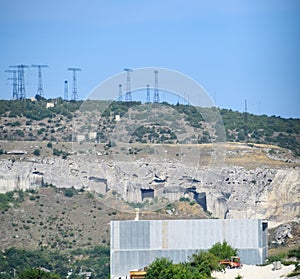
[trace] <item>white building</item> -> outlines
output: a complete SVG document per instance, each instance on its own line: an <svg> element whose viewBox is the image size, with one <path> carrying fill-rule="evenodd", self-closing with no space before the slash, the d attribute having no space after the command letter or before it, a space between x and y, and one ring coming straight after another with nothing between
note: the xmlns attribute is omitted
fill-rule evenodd
<svg viewBox="0 0 300 279"><path fill-rule="evenodd" d="M55 106L55 104L51 102L47 102L46 105L47 110L49 108L51 108Z"/></svg>
<svg viewBox="0 0 300 279"><path fill-rule="evenodd" d="M226 241L237 250L242 262L246 264L260 264L264 263L267 256L267 222L261 220L245 219L240 220L228 219L200 219L196 220L154 220L132 221L111 221L111 243L110 268L111 278L128 278L129 271L146 267L157 257L166 257L170 259L175 263L183 262L188 260L190 256L200 250L208 250L216 243Z"/></svg>

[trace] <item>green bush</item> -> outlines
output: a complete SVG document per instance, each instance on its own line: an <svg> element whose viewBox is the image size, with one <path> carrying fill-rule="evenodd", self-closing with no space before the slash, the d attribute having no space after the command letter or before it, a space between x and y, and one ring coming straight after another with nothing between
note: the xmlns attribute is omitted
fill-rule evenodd
<svg viewBox="0 0 300 279"><path fill-rule="evenodd" d="M19 205L20 202L24 201L24 193L22 190L7 192L4 194L0 193L0 210L6 210L12 206L16 206Z"/></svg>
<svg viewBox="0 0 300 279"><path fill-rule="evenodd" d="M41 150L39 149L35 149L33 152L34 155L36 156L40 156L41 152Z"/></svg>
<svg viewBox="0 0 300 279"><path fill-rule="evenodd" d="M60 156L62 152L62 151L59 150L55 148L53 150L53 155L56 156Z"/></svg>
<svg viewBox="0 0 300 279"><path fill-rule="evenodd" d="M24 137L24 132L21 130L16 130L15 132L17 136L22 137Z"/></svg>
<svg viewBox="0 0 300 279"><path fill-rule="evenodd" d="M68 188L64 190L64 195L67 197L73 197L73 196L76 192L76 190L72 187L73 188Z"/></svg>
<svg viewBox="0 0 300 279"><path fill-rule="evenodd" d="M190 199L189 198L181 197L180 197L179 201L182 202L190 202Z"/></svg>
<svg viewBox="0 0 300 279"><path fill-rule="evenodd" d="M172 278L179 279L183 278L190 279L190 278L197 279L205 279L212 278L211 275L213 271L219 271L224 269L219 265L219 259L211 253L203 251L201 251L191 256L189 262L175 264L170 260L166 258L157 258L151 263L147 269L146 279L174 279Z"/></svg>
<svg viewBox="0 0 300 279"><path fill-rule="evenodd" d="M175 275L175 271L174 266L172 261L166 258L156 258L153 263L151 263L149 267L147 269L146 279L154 279L152 278L160 279L164 279L173 278Z"/></svg>
<svg viewBox="0 0 300 279"><path fill-rule="evenodd" d="M271 262L281 261L286 257L286 253L281 253L277 255L272 255L268 257L267 256L267 261L273 263Z"/></svg>
<svg viewBox="0 0 300 279"><path fill-rule="evenodd" d="M224 243L217 242L219 243L214 244L208 251L220 259L220 260L229 259L233 256L236 256L237 254L237 250L233 248L225 241L222 242Z"/></svg>
<svg viewBox="0 0 300 279"><path fill-rule="evenodd" d="M19 279L60 279L61 277L59 275L47 272L40 269L36 269L30 268L25 270L20 274Z"/></svg>
<svg viewBox="0 0 300 279"><path fill-rule="evenodd" d="M192 201L190 201L189 205L192 206L196 204L196 201L194 200Z"/></svg>
<svg viewBox="0 0 300 279"><path fill-rule="evenodd" d="M296 249L290 250L288 253L288 257L296 257L298 261L299 259L300 261L300 247L299 247Z"/></svg>

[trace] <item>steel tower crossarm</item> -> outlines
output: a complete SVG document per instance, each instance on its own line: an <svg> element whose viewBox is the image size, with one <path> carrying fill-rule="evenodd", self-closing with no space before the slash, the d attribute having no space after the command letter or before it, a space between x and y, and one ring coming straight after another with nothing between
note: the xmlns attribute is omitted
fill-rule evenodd
<svg viewBox="0 0 300 279"><path fill-rule="evenodd" d="M49 65L42 65L36 64L32 64L31 67L39 69L38 70L38 84L37 95L42 96L44 95L42 79L42 70L40 69L45 68L49 67L47 66Z"/></svg>
<svg viewBox="0 0 300 279"><path fill-rule="evenodd" d="M73 83L72 96L72 100L75 101L78 99L78 95L76 81L77 83L76 78L76 72L78 71L82 71L80 70L82 69L78 68L71 67L66 70L74 72L73 73Z"/></svg>

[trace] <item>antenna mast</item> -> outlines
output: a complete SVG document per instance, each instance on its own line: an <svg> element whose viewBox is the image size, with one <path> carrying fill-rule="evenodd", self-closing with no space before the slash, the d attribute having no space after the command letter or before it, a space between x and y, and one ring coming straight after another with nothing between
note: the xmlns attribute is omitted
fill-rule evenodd
<svg viewBox="0 0 300 279"><path fill-rule="evenodd" d="M39 69L38 70L38 83L37 96L39 96L43 97L44 95L42 79L42 70L40 69L45 68L49 67L47 66L49 65L38 65L35 64L31 65L31 67Z"/></svg>
<svg viewBox="0 0 300 279"><path fill-rule="evenodd" d="M25 84L25 68L30 68L26 65L21 64L19 65L12 65L9 67L13 68L17 68L18 76L18 83L17 81L18 87L18 99L26 99Z"/></svg>
<svg viewBox="0 0 300 279"><path fill-rule="evenodd" d="M122 84L119 84L119 101L122 101Z"/></svg>
<svg viewBox="0 0 300 279"><path fill-rule="evenodd" d="M132 70L127 68L126 68L123 70L127 72L126 92L125 99L126 102L131 102L132 100L131 89L131 85L130 72L132 72Z"/></svg>
<svg viewBox="0 0 300 279"><path fill-rule="evenodd" d="M74 101L77 101L78 97L77 87L76 82L76 73L77 71L81 71L81 69L79 68L69 68L66 70L74 72L73 73L73 83L72 98L70 98Z"/></svg>
<svg viewBox="0 0 300 279"><path fill-rule="evenodd" d="M155 77L155 81L154 96L154 103L159 103L159 99L158 84L158 71L156 70L154 71Z"/></svg>
<svg viewBox="0 0 300 279"><path fill-rule="evenodd" d="M64 99L67 100L68 100L68 82L66 79L64 82Z"/></svg>
<svg viewBox="0 0 300 279"><path fill-rule="evenodd" d="M17 70L7 70L4 72L12 73L12 78L9 79L12 80L12 99L14 100L18 100L18 87L17 74Z"/></svg>

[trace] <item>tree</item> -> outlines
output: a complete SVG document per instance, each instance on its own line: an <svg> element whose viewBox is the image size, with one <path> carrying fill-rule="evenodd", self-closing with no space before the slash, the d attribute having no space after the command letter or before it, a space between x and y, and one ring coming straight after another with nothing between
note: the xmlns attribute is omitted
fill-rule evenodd
<svg viewBox="0 0 300 279"><path fill-rule="evenodd" d="M35 156L40 156L40 152L41 153L40 149L35 149L33 153Z"/></svg>
<svg viewBox="0 0 300 279"><path fill-rule="evenodd" d="M66 197L73 197L75 190L73 187L71 188L69 188L65 189L64 194Z"/></svg>
<svg viewBox="0 0 300 279"><path fill-rule="evenodd" d="M217 257L213 254L209 252L203 251L201 251L196 254L193 254L190 259L190 266L196 271L193 273L199 273L210 278L211 276L212 271L223 270L223 269L224 268L219 265L219 258Z"/></svg>
<svg viewBox="0 0 300 279"><path fill-rule="evenodd" d="M4 272L1 272L0 275L0 279L11 279L11 275L8 274Z"/></svg>
<svg viewBox="0 0 300 279"><path fill-rule="evenodd" d="M237 254L237 250L233 248L225 241L222 242L224 243L217 242L219 243L214 244L208 251L212 254L219 258L220 260L229 259L233 256L236 256Z"/></svg>
<svg viewBox="0 0 300 279"><path fill-rule="evenodd" d="M160 279L172 279L173 277L176 273L176 269L175 269L172 261L166 258L156 258L150 265L147 269L146 279L155 279L153 278Z"/></svg>
<svg viewBox="0 0 300 279"><path fill-rule="evenodd" d="M199 273L197 270L191 267L190 263L181 263L177 265L174 265L174 269L175 273L173 277L173 279L208 279L208 277L204 274Z"/></svg>
<svg viewBox="0 0 300 279"><path fill-rule="evenodd" d="M60 156L62 152L63 151L57 150L59 149L54 148L52 153L53 153L54 156Z"/></svg>
<svg viewBox="0 0 300 279"><path fill-rule="evenodd" d="M19 279L60 279L61 277L59 275L47 272L40 269L39 269L30 268L25 270L20 274Z"/></svg>
<svg viewBox="0 0 300 279"><path fill-rule="evenodd" d="M50 142L48 142L47 145L48 148L52 148L52 143Z"/></svg>
<svg viewBox="0 0 300 279"><path fill-rule="evenodd" d="M217 270L223 270L224 268L219 265L219 259L211 253L203 251L200 252L191 256L190 261L191 262L175 264L170 260L166 258L159 258L155 259L147 269L146 279L207 279L211 278L212 271Z"/></svg>

